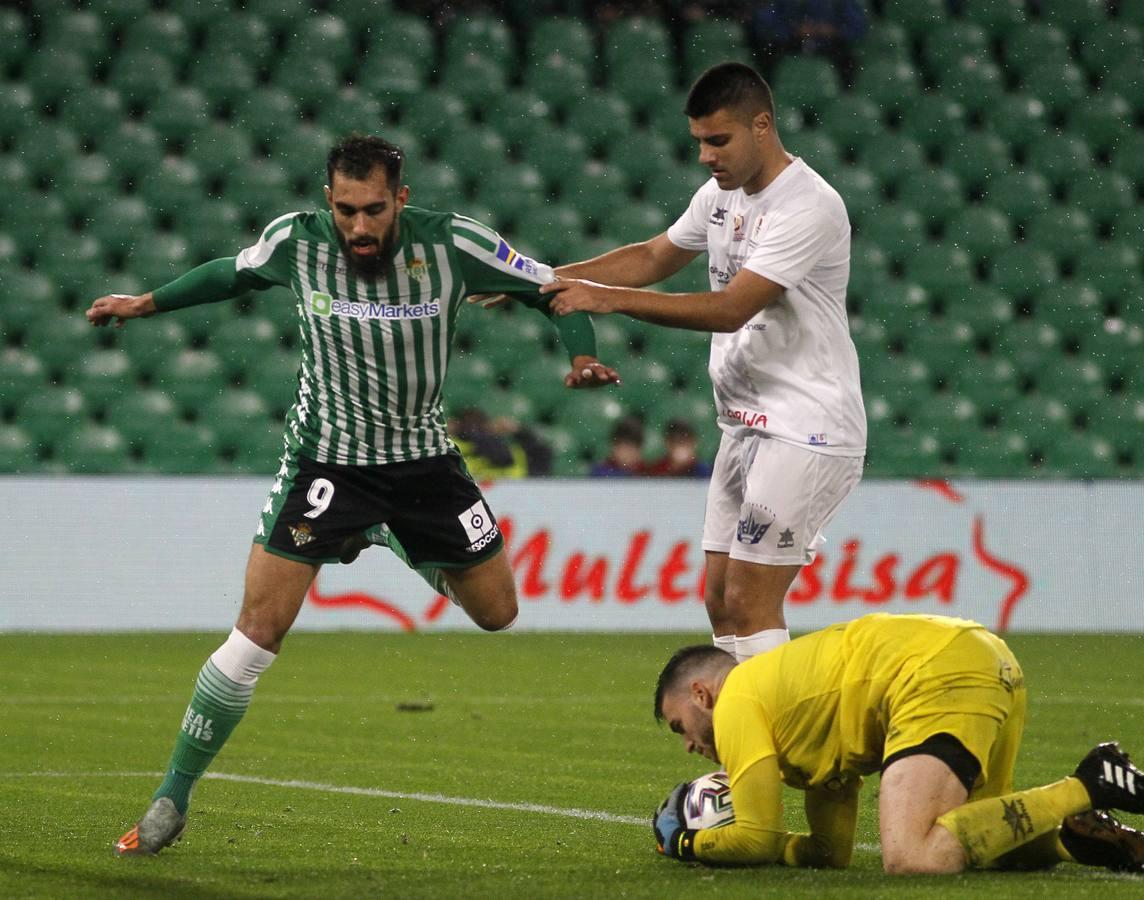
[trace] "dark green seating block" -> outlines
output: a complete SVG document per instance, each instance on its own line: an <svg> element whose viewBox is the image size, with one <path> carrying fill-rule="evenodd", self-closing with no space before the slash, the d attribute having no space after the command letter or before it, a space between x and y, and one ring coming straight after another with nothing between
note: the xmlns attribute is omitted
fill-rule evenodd
<svg viewBox="0 0 1144 900"><path fill-rule="evenodd" d="M172 399L166 394L154 389L136 387L121 397L117 397L104 408L103 417L105 423L115 428L130 440L137 440L140 436L160 429L172 427L180 418L179 410Z"/></svg>
<svg viewBox="0 0 1144 900"><path fill-rule="evenodd" d="M1069 61L1069 39L1065 32L1055 25L1045 21L1034 21L1008 35L1003 43L1003 52L1007 68L1020 78L1030 69L1047 60L1061 65Z"/></svg>
<svg viewBox="0 0 1144 900"><path fill-rule="evenodd" d="M866 299L879 292L891 277L890 266L890 256L874 239L863 236L867 232L863 231L852 239L851 246L850 278L847 288L847 297L850 304L864 307Z"/></svg>
<svg viewBox="0 0 1144 900"><path fill-rule="evenodd" d="M74 428L84 423L89 412L88 405L83 394L73 387L49 386L28 393L19 405L15 421L42 447L49 447L57 443Z"/></svg>
<svg viewBox="0 0 1144 900"><path fill-rule="evenodd" d="M473 14L456 20L446 30L444 47L446 56L461 56L471 53L490 60L510 73L514 65L516 51L512 32L502 20L487 15Z"/></svg>
<svg viewBox="0 0 1144 900"><path fill-rule="evenodd" d="M300 105L297 98L279 86L271 84L262 86L259 91L240 100L234 105L232 127L245 132L254 142L272 142L280 140L283 132L290 133L301 121Z"/></svg>
<svg viewBox="0 0 1144 900"><path fill-rule="evenodd" d="M917 71L908 61L901 59L865 60L855 79L854 92L870 101L882 111L893 110L900 111L909 106L921 93L921 82ZM850 102L851 97L841 97L839 102Z"/></svg>
<svg viewBox="0 0 1144 900"><path fill-rule="evenodd" d="M563 354L535 354L522 359L512 374L513 390L527 395L534 405L537 415L543 418L553 418L558 408L574 393L564 386L563 379L571 368ZM451 363L450 379L455 379L447 383L444 393L447 408L453 408L463 401L453 394L455 388L461 386L461 375L454 376ZM478 375L474 380L487 391L491 375L479 373L492 371L487 364L477 371ZM604 358L605 363L613 364L612 360ZM480 403L479 395L474 402Z"/></svg>
<svg viewBox="0 0 1144 900"><path fill-rule="evenodd" d="M35 443L25 430L15 425L0 424L0 474L20 474L33 472L39 469L38 453Z"/></svg>
<svg viewBox="0 0 1144 900"><path fill-rule="evenodd" d="M645 241L663 232L672 223L662 209L649 203L631 202L611 211L600 225L601 233L616 241L617 245Z"/></svg>
<svg viewBox="0 0 1144 900"><path fill-rule="evenodd" d="M942 436L925 429L901 428L877 435L868 443L867 460L867 473L869 477L915 478L920 479L944 477L952 473L942 458Z"/></svg>
<svg viewBox="0 0 1144 900"><path fill-rule="evenodd" d="M990 264L989 280L994 286L1016 300L1022 300L1034 297L1041 291L1054 284L1059 276L1057 263L1049 252L1032 243L1023 243L1010 246L993 257Z"/></svg>
<svg viewBox="0 0 1144 900"><path fill-rule="evenodd" d="M216 433L218 446L235 447L241 444L250 433L280 424L274 421L269 408L259 393L245 389L232 388L207 403L199 412L196 420L211 428Z"/></svg>
<svg viewBox="0 0 1144 900"><path fill-rule="evenodd" d="M23 82L0 82L0 138L9 140L26 131L38 121L37 110L39 104L30 88Z"/></svg>
<svg viewBox="0 0 1144 900"><path fill-rule="evenodd" d="M1108 5L1104 0L1043 0L1040 4L1040 13L1042 18L1069 35L1085 33L1094 26L1109 22Z"/></svg>
<svg viewBox="0 0 1144 900"><path fill-rule="evenodd" d="M1026 438L1017 432L986 430L962 435L953 444L956 455L957 474L986 478L1027 478L1032 460L1031 449Z"/></svg>
<svg viewBox="0 0 1144 900"><path fill-rule="evenodd" d="M1031 145L1027 154L1027 167L1040 173L1055 187L1066 186L1092 166L1092 157L1090 149L1083 139L1075 135L1063 133L1045 137Z"/></svg>
<svg viewBox="0 0 1144 900"><path fill-rule="evenodd" d="M967 115L964 105L942 93L924 94L902 111L900 126L902 133L910 137L928 151L939 151L964 141L967 131Z"/></svg>
<svg viewBox="0 0 1144 900"><path fill-rule="evenodd" d="M560 191L562 201L577 208L591 221L601 223L627 203L628 184L625 174L599 161L591 160L583 167L568 174L561 184Z"/></svg>
<svg viewBox="0 0 1144 900"><path fill-rule="evenodd" d="M905 264L905 271L908 279L924 287L939 298L961 293L974 282L972 257L962 248L946 242L925 244Z"/></svg>
<svg viewBox="0 0 1144 900"><path fill-rule="evenodd" d="M984 186L985 202L1005 211L1015 223L1022 224L1036 215L1049 209L1052 204L1052 196L1049 182L1036 171L1012 169L997 174L986 181Z"/></svg>
<svg viewBox="0 0 1144 900"><path fill-rule="evenodd" d="M22 81L31 91L40 107L59 104L71 90L85 88L93 79L93 64L82 57L69 51L49 49L45 51L39 51L28 60L23 70Z"/></svg>
<svg viewBox="0 0 1144 900"><path fill-rule="evenodd" d="M226 199L206 199L200 203L179 211L174 224L175 231L188 245L190 262L196 263L237 254L239 250L256 242L259 233L249 230L246 219L238 205ZM259 222L258 228L269 223Z"/></svg>
<svg viewBox="0 0 1144 900"><path fill-rule="evenodd" d="M104 410L118 403L136 390L135 373L130 357L122 349L94 349L78 353L73 360L64 366L65 382L82 392L91 407L97 410Z"/></svg>
<svg viewBox="0 0 1144 900"><path fill-rule="evenodd" d="M894 204L888 204L875 208L863 216L857 230L858 236L864 241L868 241L879 247L890 258L896 261L903 262L913 256L926 242L926 227L921 215L912 209Z"/></svg>
<svg viewBox="0 0 1144 900"><path fill-rule="evenodd" d="M1111 169L1094 169L1082 173L1067 184L1066 195L1069 202L1088 213L1097 224L1111 226L1118 215L1133 208L1137 203L1133 184L1127 177Z"/></svg>
<svg viewBox="0 0 1144 900"><path fill-rule="evenodd" d="M1114 152L1121 143L1133 134L1133 121L1134 113L1129 103L1119 95L1102 92L1090 93L1084 102L1070 112L1067 125L1070 131L1080 136L1095 150L1102 153Z"/></svg>
<svg viewBox="0 0 1144 900"><path fill-rule="evenodd" d="M527 38L526 56L529 61L543 57L553 52L563 53L583 66L590 67L595 64L596 58L595 40L588 24L581 20L570 16L552 16L535 21Z"/></svg>
<svg viewBox="0 0 1144 900"><path fill-rule="evenodd" d="M232 471L250 474L273 474L278 470L284 451L283 428L279 425L266 424L249 430L237 447L233 448L233 458L229 465Z"/></svg>
<svg viewBox="0 0 1144 900"><path fill-rule="evenodd" d="M989 56L990 44L988 32L981 26L975 23L954 20L946 22L940 29L929 30L922 38L922 57L929 72L939 78L943 73L956 66L963 57L983 58Z"/></svg>
<svg viewBox="0 0 1144 900"><path fill-rule="evenodd" d="M47 374L41 361L32 351L10 346L0 347L0 382L5 386L0 398L0 410L11 410L22 405L25 399L46 386Z"/></svg>
<svg viewBox="0 0 1144 900"><path fill-rule="evenodd" d="M941 154L943 167L957 177L964 184L971 187L980 187L993 177L1009 171L1012 167L1009 145L999 136L988 131L968 132L957 142L946 147Z"/></svg>
<svg viewBox="0 0 1144 900"><path fill-rule="evenodd" d="M1047 323L1031 319L1020 319L1013 322L998 333L991 343L993 353L1011 361L1023 375L1035 376L1049 366L1057 363L1060 358L1061 340L1060 333Z"/></svg>
<svg viewBox="0 0 1144 900"><path fill-rule="evenodd" d="M964 365L959 369L950 373L945 380L946 387L955 395L965 397L974 403L982 414L995 416L1000 420L1008 408L1022 396L1022 378L1015 365L1009 359L994 357L985 360L967 358Z"/></svg>
<svg viewBox="0 0 1144 900"><path fill-rule="evenodd" d="M858 150L858 163L874 175L882 186L895 185L911 174L919 172L926 168L926 160L924 151L916 141L902 134L888 132L866 140Z"/></svg>
<svg viewBox="0 0 1144 900"><path fill-rule="evenodd" d="M145 471L168 474L204 474L212 471L216 465L215 434L209 427L198 423L176 422L171 426L140 435L139 440L142 452L142 467Z"/></svg>
<svg viewBox="0 0 1144 900"><path fill-rule="evenodd" d="M523 82L525 87L544 101L553 111L565 111L592 92L591 79L588 71L584 66L568 57L557 54L551 54L542 58L534 60L527 68Z"/></svg>
<svg viewBox="0 0 1144 900"><path fill-rule="evenodd" d="M253 64L262 64L267 60L275 47L274 34L264 18L252 12L242 10L232 12L213 21L205 32L204 56L212 56L230 53L243 53Z"/></svg>
<svg viewBox="0 0 1144 900"><path fill-rule="evenodd" d="M1059 436L1072 428L1075 414L1072 410L1057 398L1039 393L1033 393L1020 397L1003 410L1000 416L1000 426L1005 429L1022 434L1029 443L1031 448L1042 448Z"/></svg>
<svg viewBox="0 0 1144 900"><path fill-rule="evenodd" d="M246 368L243 379L243 385L259 394L265 400L268 407L277 415L288 410L293 403L298 384L298 372L300 368L300 354L296 351L279 350L261 357L256 365Z"/></svg>
<svg viewBox="0 0 1144 900"><path fill-rule="evenodd" d="M1045 104L1038 98L1014 91L996 99L991 105L981 110L981 114L990 131L1000 137L1015 151L1035 146L1049 133L1049 115Z"/></svg>
<svg viewBox="0 0 1144 900"><path fill-rule="evenodd" d="M1090 413L1088 427L1092 432L1100 435L1110 442L1120 455L1131 458L1137 467L1144 459L1144 449L1140 444L1140 435L1144 429L1144 397L1137 393L1124 393L1108 398L1100 408Z"/></svg>
<svg viewBox="0 0 1144 900"><path fill-rule="evenodd" d="M704 184L709 174L695 165L679 165L651 177L644 185L644 197L646 201L662 209L670 221L674 221L685 212L695 192ZM607 202L597 203L597 206L611 207L615 198L607 198ZM574 205L577 201L577 197L573 196L570 200ZM584 185L584 189L591 190L591 183ZM616 172L616 182L621 180L620 174ZM622 203L624 198L621 193L618 199Z"/></svg>
<svg viewBox="0 0 1144 900"><path fill-rule="evenodd" d="M1121 381L1121 390L1144 395L1144 324L1140 323L1140 313L1136 312L1133 319L1126 320L1117 317L1105 320L1102 327L1091 332L1082 342L1083 349L1107 371L1112 374L1114 381Z"/></svg>
<svg viewBox="0 0 1144 900"><path fill-rule="evenodd" d="M863 216L870 211L882 207L885 202L880 186L872 174L861 166L849 166L837 170L830 182L842 198L852 221L860 221ZM920 174L909 176L903 184Z"/></svg>
<svg viewBox="0 0 1144 900"><path fill-rule="evenodd" d="M325 59L331 61L339 70L344 71L352 64L357 53L356 37L344 20L333 14L311 14L294 23L288 34L285 51L297 59Z"/></svg>
<svg viewBox="0 0 1144 900"><path fill-rule="evenodd" d="M1081 282L1065 282L1049 288L1039 294L1036 299L1034 313L1036 319L1051 324L1067 339L1076 339L1082 346L1088 337L1103 328L1105 317L1104 300L1091 285Z"/></svg>
<svg viewBox="0 0 1144 900"><path fill-rule="evenodd" d="M630 106L619 96L608 92L594 91L569 108L566 115L566 127L584 137L590 147L598 151L603 151L614 141L622 138L631 132L632 116Z"/></svg>
<svg viewBox="0 0 1144 900"><path fill-rule="evenodd" d="M145 50L135 50L114 55L109 70L107 84L119 92L126 105L147 108L164 105L168 94L176 85L176 74L173 64L160 52Z"/></svg>
<svg viewBox="0 0 1144 900"><path fill-rule="evenodd" d="M918 359L923 360L938 377L948 377L965 365L966 361L974 359L976 351L976 338L973 332L965 323L950 319L932 319L919 323L905 338L906 352Z"/></svg>
<svg viewBox="0 0 1144 900"><path fill-rule="evenodd" d="M1118 19L1094 23L1084 29L1078 42L1079 57L1090 72L1103 73L1117 65L1119 61L1127 59L1139 59L1144 47L1144 37L1139 26L1126 21L1124 15Z"/></svg>
<svg viewBox="0 0 1144 900"><path fill-rule="evenodd" d="M1083 411L1087 413L1101 406L1108 397L1108 379L1104 370L1095 360L1083 357L1064 357L1050 361L1032 375L1038 391L1044 395L1054 397L1074 411Z"/></svg>
<svg viewBox="0 0 1144 900"><path fill-rule="evenodd" d="M75 86L63 96L58 112L61 123L68 127L79 139L99 144L106 135L108 128L126 116L126 110L118 92L103 85L92 85L87 87Z"/></svg>
<svg viewBox="0 0 1144 900"><path fill-rule="evenodd" d="M1074 432L1061 435L1041 448L1044 458L1043 468L1046 473L1056 477L1074 479L1094 479L1117 478L1121 473L1115 449L1111 443L1101 437L1087 433Z"/></svg>
<svg viewBox="0 0 1144 900"><path fill-rule="evenodd" d="M536 133L552 130L551 108L545 100L528 87L518 90L509 89L497 96L488 98L481 106L483 124L498 132L510 146L517 146L523 151ZM456 116L466 114L463 102L443 92L439 95L428 91L433 103L440 103L443 96L447 105L445 114L435 107L417 114L423 119L436 121L425 121L430 133L442 127L439 120L443 117L450 120ZM406 124L417 108L401 111L401 124ZM448 120L444 127L450 127Z"/></svg>
<svg viewBox="0 0 1144 900"><path fill-rule="evenodd" d="M113 162L119 179L130 179L139 185L145 176L160 166L166 153L164 141L151 126L141 121L123 120L116 124L112 124L102 133L94 136L96 148Z"/></svg>
<svg viewBox="0 0 1144 900"><path fill-rule="evenodd" d="M942 93L960 103L970 112L979 113L1003 96L1005 91L1005 78L1001 67L987 58L977 57L962 57L953 68L940 75L941 89Z"/></svg>
<svg viewBox="0 0 1144 900"><path fill-rule="evenodd" d="M155 386L169 395L183 413L193 413L227 389L228 385L223 366L217 355L209 351L187 349L179 352L160 370L156 373Z"/></svg>
<svg viewBox="0 0 1144 900"><path fill-rule="evenodd" d="M192 35L181 16L168 12L152 11L128 25L123 31L121 41L123 50L161 52L178 65L182 65L188 59L192 46Z"/></svg>
<svg viewBox="0 0 1144 900"><path fill-rule="evenodd" d="M271 320L256 315L234 317L225 327L214 330L209 337L209 347L217 355L229 377L236 378L252 366L256 366L262 357L280 348L278 328Z"/></svg>
<svg viewBox="0 0 1144 900"><path fill-rule="evenodd" d="M506 143L498 133L491 129L479 126L473 126L465 128L458 128L444 138L439 147L439 156L455 167L464 180L471 183L477 181L492 171L510 164L508 149Z"/></svg>
<svg viewBox="0 0 1144 900"><path fill-rule="evenodd" d="M1058 262L1073 263L1097 245L1097 229L1089 215L1081 209L1068 206L1058 206L1031 219L1025 227L1025 237L1028 242L1051 253Z"/></svg>
<svg viewBox="0 0 1144 900"><path fill-rule="evenodd" d="M0 42L5 48L4 68L19 66L29 53L32 45L30 22L26 16L16 9L5 9L0 11ZM3 74L3 68L0 68L0 74Z"/></svg>
<svg viewBox="0 0 1144 900"><path fill-rule="evenodd" d="M633 58L618 62L615 66L609 67L608 78L608 90L625 102L634 115L645 115L662 104L670 103L676 91L674 67L668 61Z"/></svg>
<svg viewBox="0 0 1144 900"><path fill-rule="evenodd" d="M206 192L199 169L187 159L168 157L154 169L142 176L139 186L139 193L157 215L177 216L179 210L202 200Z"/></svg>
<svg viewBox="0 0 1144 900"><path fill-rule="evenodd" d="M70 311L57 310L29 325L24 338L24 347L36 353L46 368L51 372L59 371L72 362L77 354L86 352L95 348L99 336L80 310Z"/></svg>
<svg viewBox="0 0 1144 900"><path fill-rule="evenodd" d="M646 185L653 179L676 167L690 163L680 163L674 156L673 143L658 132L636 128L614 141L606 150L608 163L616 167L624 173L633 188L646 192Z"/></svg>
<svg viewBox="0 0 1144 900"><path fill-rule="evenodd" d="M975 205L965 209L946 225L945 238L968 251L975 260L990 259L1012 244L1013 236L1013 227L1007 216L1000 210L991 206Z"/></svg>
<svg viewBox="0 0 1144 900"><path fill-rule="evenodd" d="M43 319L56 315L60 310L60 288L44 274L20 268L2 270L5 300L0 314L8 330L22 333Z"/></svg>
<svg viewBox="0 0 1144 900"><path fill-rule="evenodd" d="M1026 93L1038 98L1051 110L1067 114L1068 111L1084 100L1088 90L1087 79L1082 69L1074 64L1048 60L1031 65L1022 76L1022 90Z"/></svg>
<svg viewBox="0 0 1144 900"><path fill-rule="evenodd" d="M433 68L436 58L435 35L430 23L421 17L390 11L373 19L370 23L367 41L369 53L382 56L402 54L422 65L422 75L427 75Z"/></svg>
<svg viewBox="0 0 1144 900"><path fill-rule="evenodd" d="M1097 245L1082 255L1076 262L1075 279L1092 285L1107 299L1128 303L1139 303L1140 293L1144 285L1144 269L1139 244L1127 239L1118 239Z"/></svg>
<svg viewBox="0 0 1144 900"><path fill-rule="evenodd" d="M556 126L546 124L537 128L532 137L521 146L521 160L535 167L547 184L557 184L564 175L585 165L589 158L589 149L586 141L579 133L563 129Z"/></svg>
<svg viewBox="0 0 1144 900"><path fill-rule="evenodd" d="M525 212L518 218L513 231L514 239L533 247L541 260L551 264L557 264L576 261L568 242L569 235L580 233L584 227L584 221L580 212L573 206L557 203L538 206Z"/></svg>
<svg viewBox="0 0 1144 900"><path fill-rule="evenodd" d="M69 217L83 219L118 195L119 187L117 176L110 160L100 153L82 154L52 175L49 190L63 202Z"/></svg>
<svg viewBox="0 0 1144 900"><path fill-rule="evenodd" d="M949 13L943 0L886 0L882 9L883 16L890 21L900 23L909 33L923 38L936 31L940 32L948 21Z"/></svg>
<svg viewBox="0 0 1144 900"><path fill-rule="evenodd" d="M644 401L637 401L638 407L630 410L618 398L618 390L614 388L605 388L593 391L567 391L565 399L554 412L556 425L569 429L573 434L576 445L581 451L588 451L602 458L606 453L611 431L618 420L630 413L639 413Z"/></svg>
<svg viewBox="0 0 1144 900"><path fill-rule="evenodd" d="M949 319L957 321L969 326L978 340L986 340L991 344L1004 329L1015 319L1015 305L1006 294L985 284L974 284L964 294L948 296L944 305L944 313Z"/></svg>
<svg viewBox="0 0 1144 900"><path fill-rule="evenodd" d="M113 474L131 470L132 465L129 444L118 431L110 427L87 423L71 431L60 439L54 449L53 458L73 474Z"/></svg>
<svg viewBox="0 0 1144 900"><path fill-rule="evenodd" d="M782 59L777 65L773 80L776 103L780 106L811 110L823 107L837 99L841 92L841 86L838 74L832 63L823 57L805 56L790 56Z"/></svg>

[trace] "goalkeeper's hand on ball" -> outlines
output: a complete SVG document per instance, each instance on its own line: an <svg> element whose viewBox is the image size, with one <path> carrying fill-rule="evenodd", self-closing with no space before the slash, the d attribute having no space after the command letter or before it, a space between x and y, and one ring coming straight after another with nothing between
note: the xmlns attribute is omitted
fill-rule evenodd
<svg viewBox="0 0 1144 900"><path fill-rule="evenodd" d="M683 802L689 785L686 781L676 786L657 809L653 816L653 827L659 852L672 858L692 861L695 857L693 849L695 830L685 828L683 817Z"/></svg>

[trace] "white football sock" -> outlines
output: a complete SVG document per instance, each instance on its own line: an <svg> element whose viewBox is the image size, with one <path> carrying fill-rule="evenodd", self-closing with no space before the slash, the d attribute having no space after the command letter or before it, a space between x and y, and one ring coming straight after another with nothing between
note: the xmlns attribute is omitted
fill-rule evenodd
<svg viewBox="0 0 1144 900"><path fill-rule="evenodd" d="M224 643L211 655L210 660L219 671L234 683L241 685L253 685L261 673L266 670L277 655L260 647L243 634L235 627Z"/></svg>
<svg viewBox="0 0 1144 900"><path fill-rule="evenodd" d="M736 639L734 635L716 635L712 634L712 641L713 645L733 657L736 657Z"/></svg>
<svg viewBox="0 0 1144 900"><path fill-rule="evenodd" d="M785 629L768 629L746 636L734 636L735 656L738 662L743 662L755 656L775 648L790 640L789 630Z"/></svg>

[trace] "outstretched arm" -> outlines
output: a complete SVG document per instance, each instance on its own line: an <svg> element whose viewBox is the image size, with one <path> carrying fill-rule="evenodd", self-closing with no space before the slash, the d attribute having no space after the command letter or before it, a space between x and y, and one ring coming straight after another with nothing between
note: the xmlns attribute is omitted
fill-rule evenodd
<svg viewBox="0 0 1144 900"><path fill-rule="evenodd" d="M641 287L656 283L676 273L697 256L700 251L683 249L671 242L665 232L647 241L626 245L589 260L558 267L554 270L560 279L584 279L619 287Z"/></svg>

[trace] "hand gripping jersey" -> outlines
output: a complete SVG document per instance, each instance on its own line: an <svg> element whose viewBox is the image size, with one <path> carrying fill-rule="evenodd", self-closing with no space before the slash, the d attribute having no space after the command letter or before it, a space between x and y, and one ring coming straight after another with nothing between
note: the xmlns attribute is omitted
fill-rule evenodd
<svg viewBox="0 0 1144 900"><path fill-rule="evenodd" d="M277 218L264 230L259 241L238 254L235 265L242 281L251 287L287 286L297 298L302 354L296 401L287 418L287 439L292 447L321 462L343 464L384 464L441 455L450 448L440 403L455 321L468 293L510 293L535 299L538 285L554 280L551 268L519 254L492 230L465 217L406 206L400 215L400 235L391 272L379 280L358 279L341 255L331 212L293 213Z"/></svg>
<svg viewBox="0 0 1144 900"><path fill-rule="evenodd" d="M720 190L713 178L697 191L685 213L667 231L669 239L680 248L708 251L711 290L721 292L742 267L785 287L783 295L734 333L713 334L709 364L720 428L736 436L750 430L823 453L845 456L863 456L866 442L866 424L856 351L849 334L845 305L850 259L850 227L842 197L797 156L766 188L755 194Z"/></svg>

